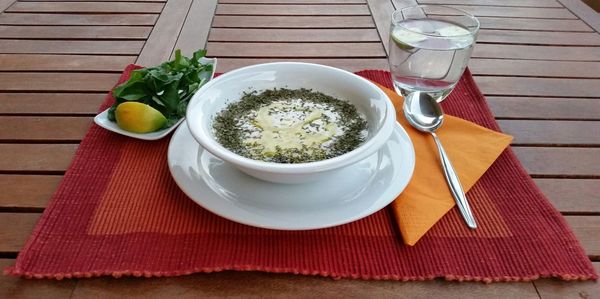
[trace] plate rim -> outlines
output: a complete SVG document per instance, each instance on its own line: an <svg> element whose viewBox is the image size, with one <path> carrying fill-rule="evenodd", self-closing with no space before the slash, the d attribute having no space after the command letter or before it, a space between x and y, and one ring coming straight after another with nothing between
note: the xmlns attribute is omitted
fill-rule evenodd
<svg viewBox="0 0 600 299"><path fill-rule="evenodd" d="M191 200L204 209L212 213L228 220L246 225L267 229L294 231L311 230L338 226L359 220L375 213L385 208L399 196L406 188L410 182L414 173L416 161L416 157L413 143L405 129L397 122L393 135L398 135L399 139L407 143L408 155L409 159L403 156L403 161L408 161L409 163L404 171L408 172L406 176L405 180L399 189L398 193L394 192L394 195L388 195L390 200L385 200L375 207L367 208L356 213L351 217L347 217L343 220L339 220L326 223L290 227L285 227L273 225L257 223L256 221L236 218L230 214L226 214L210 205L208 205L200 199L195 198L189 193L193 193L185 187L181 185L185 184L179 181L174 172L173 163L170 158L171 154L173 150L175 137L181 134L186 134L179 131L188 130L187 125L183 125L179 127L171 139L167 151L167 162L171 176L180 190ZM388 186L377 196L381 197L389 193L391 188ZM198 145L199 149L207 150L195 141L189 132L191 140ZM217 193L213 191L213 196L217 196L225 201L229 201ZM197 182L204 184L206 182Z"/></svg>

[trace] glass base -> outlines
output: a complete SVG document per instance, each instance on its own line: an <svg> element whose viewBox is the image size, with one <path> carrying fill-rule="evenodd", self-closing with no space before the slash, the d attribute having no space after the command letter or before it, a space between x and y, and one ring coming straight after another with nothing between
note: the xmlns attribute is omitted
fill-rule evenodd
<svg viewBox="0 0 600 299"><path fill-rule="evenodd" d="M411 87L393 80L394 90L399 94L406 98L415 92L424 93L433 98L439 103L443 101L452 91L455 85L450 86L450 87L439 90L425 89L421 89L411 88Z"/></svg>

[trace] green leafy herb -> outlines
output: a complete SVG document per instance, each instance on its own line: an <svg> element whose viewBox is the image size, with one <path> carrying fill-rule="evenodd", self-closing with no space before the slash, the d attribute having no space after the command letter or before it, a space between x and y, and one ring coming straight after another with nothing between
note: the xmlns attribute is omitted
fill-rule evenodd
<svg viewBox="0 0 600 299"><path fill-rule="evenodd" d="M140 102L149 105L162 113L167 119L167 123L164 127L169 127L173 125L180 119L185 116L187 105L192 95L204 84L209 80L212 74L213 68L212 64L202 64L200 61L205 55L207 51L203 50L196 51L191 58L181 55L180 49L175 51L175 59L150 68L145 68L133 71L128 81L116 87L113 91L113 95L116 100L115 104L109 109L108 114L109 120L116 121L114 112L117 106L124 102L131 101Z"/></svg>

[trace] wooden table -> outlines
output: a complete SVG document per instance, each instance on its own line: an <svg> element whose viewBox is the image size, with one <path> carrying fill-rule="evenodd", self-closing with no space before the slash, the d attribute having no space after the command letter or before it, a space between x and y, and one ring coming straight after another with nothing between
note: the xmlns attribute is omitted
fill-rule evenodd
<svg viewBox="0 0 600 299"><path fill-rule="evenodd" d="M219 72L255 63L278 60L292 60L317 62L355 71L368 68L387 69L386 54L390 14L395 9L415 2L411 0L220 0L98 0L84 3L71 0L0 0L0 58L0 268L12 264L61 179L105 94L117 79L124 65L135 62L142 65L152 65L168 59L177 47L189 54L195 49L207 47L209 55L219 57ZM600 270L600 93L600 16L577 0L420 0L419 3L453 4L480 17L482 27L470 68L503 130L515 136L513 148L529 173L556 207L565 215L596 268ZM370 297L513 298L599 298L600 284L591 282L569 283L543 279L534 282L486 284L436 281L403 283L387 281L334 280L323 278L259 273L225 272L164 279L107 278L55 281L32 281L0 276L0 298L27 297L145 297L289 297Z"/></svg>

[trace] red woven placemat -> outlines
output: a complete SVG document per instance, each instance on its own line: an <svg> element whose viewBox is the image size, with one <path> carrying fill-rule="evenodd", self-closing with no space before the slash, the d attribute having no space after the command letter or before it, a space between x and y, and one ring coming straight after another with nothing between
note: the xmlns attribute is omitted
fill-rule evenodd
<svg viewBox="0 0 600 299"><path fill-rule="evenodd" d="M117 135L93 125L80 145L73 162L14 266L6 270L10 274L40 278L87 277L104 275L169 276L226 270L249 270L370 279L419 280L440 277L453 280L514 281L535 279L539 277L557 277L567 280L597 279L597 274L561 215L551 205L534 184L510 150L506 150L496 162L468 194L476 213L486 213L488 221L475 231L468 230L455 209L446 215L415 247L404 246L388 208L364 219L338 227L309 231L280 231L254 228L223 219L199 207L179 190L169 174L166 157L169 138L154 142L140 141ZM468 70L443 106L447 112L495 130L500 130ZM382 71L363 71L358 74L391 88L389 73ZM134 66L128 66L119 81L125 82ZM108 96L101 110L109 106L114 99Z"/></svg>

